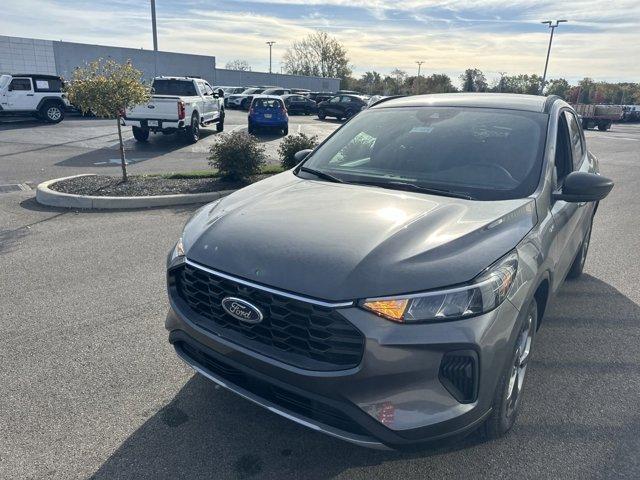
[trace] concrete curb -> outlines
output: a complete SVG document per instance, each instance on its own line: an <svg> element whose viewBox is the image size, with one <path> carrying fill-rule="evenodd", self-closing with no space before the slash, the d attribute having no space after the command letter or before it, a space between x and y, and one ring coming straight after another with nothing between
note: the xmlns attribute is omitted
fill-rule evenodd
<svg viewBox="0 0 640 480"><path fill-rule="evenodd" d="M149 196L129 197L89 196L64 193L50 189L49 186L57 182L72 178L96 175L94 174L83 174L54 179L40 183L36 190L36 199L38 203L49 206L82 209L131 209L183 205L210 202L223 197L235 191L231 190L193 194L184 194Z"/></svg>

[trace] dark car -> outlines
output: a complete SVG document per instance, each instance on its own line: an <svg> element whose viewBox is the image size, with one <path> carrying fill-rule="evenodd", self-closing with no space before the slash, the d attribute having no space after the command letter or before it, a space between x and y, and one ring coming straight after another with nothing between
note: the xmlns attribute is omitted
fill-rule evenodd
<svg viewBox="0 0 640 480"><path fill-rule="evenodd" d="M335 96L335 93L331 92L311 92L306 95L309 99L310 99L316 102L316 104L317 104L323 101L328 100L334 96Z"/></svg>
<svg viewBox="0 0 640 480"><path fill-rule="evenodd" d="M328 100L320 102L317 106L318 112L318 118L323 119L327 117L334 117L340 120L350 118L362 110L367 107L368 98L363 96L355 95L337 95Z"/></svg>
<svg viewBox="0 0 640 480"><path fill-rule="evenodd" d="M302 114L307 115L317 112L317 107L316 102L302 95L296 94L282 96L286 107L290 114Z"/></svg>
<svg viewBox="0 0 640 480"><path fill-rule="evenodd" d="M598 174L598 160L589 152L574 109L558 97L505 94L456 94L390 98L360 113L312 151L297 152L298 166L249 186L200 209L186 225L181 238L168 256L169 339L182 359L211 381L299 424L363 446L379 448L436 440L481 428L486 438L502 436L512 427L521 408L526 371L537 366L529 361L548 304L566 280L581 276L589 247L594 215L614 184Z"/></svg>

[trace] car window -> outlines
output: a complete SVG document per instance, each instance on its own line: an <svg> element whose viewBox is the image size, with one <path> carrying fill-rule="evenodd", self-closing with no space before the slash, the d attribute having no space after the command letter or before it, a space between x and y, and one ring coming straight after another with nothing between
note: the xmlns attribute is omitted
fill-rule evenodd
<svg viewBox="0 0 640 480"><path fill-rule="evenodd" d="M347 96L343 96L342 98L341 96L341 102L345 103L349 103L352 102L352 98Z"/></svg>
<svg viewBox="0 0 640 480"><path fill-rule="evenodd" d="M34 78L35 84L35 91L42 92L61 92L62 88L62 81L59 79L48 79Z"/></svg>
<svg viewBox="0 0 640 480"><path fill-rule="evenodd" d="M567 117L564 115L560 115L558 125L555 159L554 180L554 190L558 189L562 184L566 175L572 171L572 143L567 122Z"/></svg>
<svg viewBox="0 0 640 480"><path fill-rule="evenodd" d="M10 84L10 89L16 91L30 91L31 89L31 80L27 78L13 78Z"/></svg>
<svg viewBox="0 0 640 480"><path fill-rule="evenodd" d="M444 107L396 107L363 111L335 133L307 159L306 165L337 177L346 182L372 182L388 185L392 182L405 182L428 188L452 190L482 200L492 200L527 197L536 189L540 176L548 117L543 113L482 108Z"/></svg>
<svg viewBox="0 0 640 480"><path fill-rule="evenodd" d="M189 80L161 79L155 79L152 85L155 95L193 96L198 95L193 81Z"/></svg>
<svg viewBox="0 0 640 480"><path fill-rule="evenodd" d="M281 100L277 99L265 98L255 98L252 105L256 108L261 108L270 109L281 108L282 104Z"/></svg>
<svg viewBox="0 0 640 480"><path fill-rule="evenodd" d="M330 101L330 103L336 103L340 102L340 97L333 97Z"/></svg>
<svg viewBox="0 0 640 480"><path fill-rule="evenodd" d="M205 95L213 95L213 90L210 85L209 85L206 83L204 83L204 91Z"/></svg>
<svg viewBox="0 0 640 480"><path fill-rule="evenodd" d="M576 170L580 167L584 154L584 149L581 130L575 117L571 112L565 111L564 113L567 123L570 137L573 160L573 169Z"/></svg>

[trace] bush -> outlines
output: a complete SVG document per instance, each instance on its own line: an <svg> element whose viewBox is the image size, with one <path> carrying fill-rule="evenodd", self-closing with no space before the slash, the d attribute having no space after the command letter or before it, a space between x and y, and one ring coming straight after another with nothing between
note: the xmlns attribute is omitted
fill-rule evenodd
<svg viewBox="0 0 640 480"><path fill-rule="evenodd" d="M318 140L317 136L308 136L303 133L299 133L299 134L287 136L282 142L278 148L278 153L280 157L281 164L284 169L290 169L296 166L299 162L295 160L294 156L298 151L306 149L314 149L318 144Z"/></svg>
<svg viewBox="0 0 640 480"><path fill-rule="evenodd" d="M231 180L247 180L250 176L258 174L265 163L266 159L264 148L255 138L243 131L236 131L229 134L223 134L220 139L210 147L209 164L216 168L222 177Z"/></svg>

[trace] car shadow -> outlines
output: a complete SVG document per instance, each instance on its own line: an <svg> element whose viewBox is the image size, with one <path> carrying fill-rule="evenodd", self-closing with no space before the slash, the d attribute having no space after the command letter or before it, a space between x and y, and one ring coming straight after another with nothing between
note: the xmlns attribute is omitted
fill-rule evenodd
<svg viewBox="0 0 640 480"><path fill-rule="evenodd" d="M33 128L39 126L51 125L41 121L34 118L24 117L5 117L0 120L0 131L4 131L13 130Z"/></svg>
<svg viewBox="0 0 640 480"><path fill-rule="evenodd" d="M93 479L133 478L140 479L173 478L281 478L327 479L363 467L384 466L389 477L403 475L403 469L411 465L421 471L444 472L440 477L456 474L456 478L507 478L518 475L540 460L541 452L553 447L562 455L546 456L542 468L570 468L570 459L591 456L587 466L596 478L606 478L612 471L623 476L637 472L637 460L629 453L640 451L638 404L634 383L638 381L639 357L637 350L614 349L606 340L617 332L624 337L626 328L637 333L640 307L612 286L585 274L581 280L567 283L552 304L537 338L522 410L517 424L506 437L487 443L477 432L462 440L403 452L370 450L351 445L306 429L239 398L198 375L192 376L170 402L130 435L93 475ZM635 373L627 385L619 386L619 378ZM605 439L616 439L603 450L600 443ZM608 394L615 389L617 399ZM493 457L504 461L488 462ZM503 459L518 458L512 462Z"/></svg>

